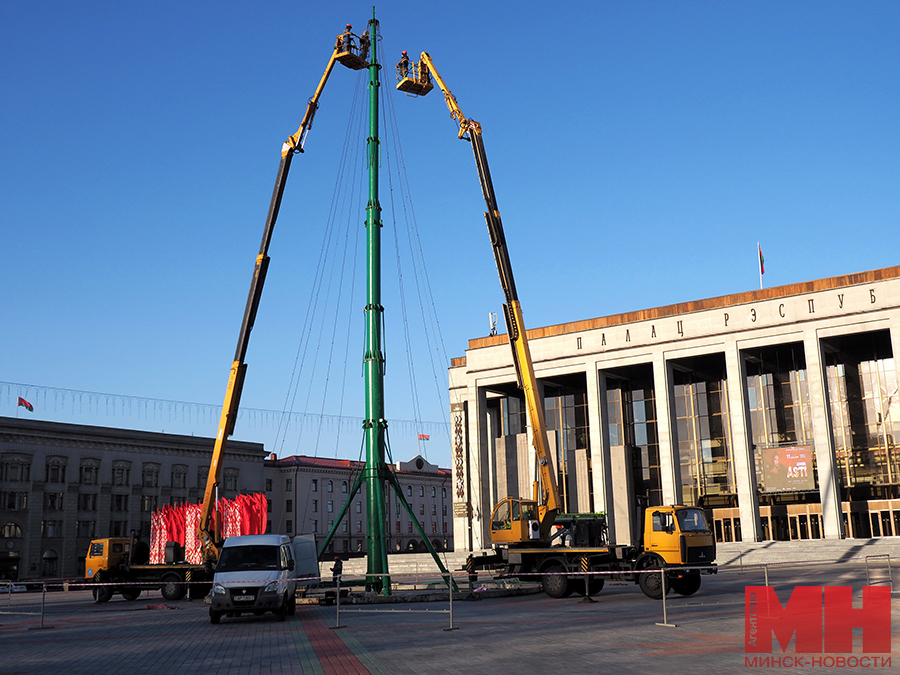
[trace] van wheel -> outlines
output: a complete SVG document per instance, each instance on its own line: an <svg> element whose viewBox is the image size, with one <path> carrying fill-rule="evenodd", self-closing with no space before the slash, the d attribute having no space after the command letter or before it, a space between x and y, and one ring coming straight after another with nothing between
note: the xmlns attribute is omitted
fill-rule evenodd
<svg viewBox="0 0 900 675"><path fill-rule="evenodd" d="M296 597L292 596L290 599L287 610L287 614L290 616L294 616L296 613Z"/></svg>
<svg viewBox="0 0 900 675"><path fill-rule="evenodd" d="M220 623L222 612L211 609L209 611L210 624L216 625Z"/></svg>
<svg viewBox="0 0 900 675"><path fill-rule="evenodd" d="M279 622L283 622L286 621L288 610L288 603L287 596L285 595L281 604L278 609L275 610L275 614Z"/></svg>

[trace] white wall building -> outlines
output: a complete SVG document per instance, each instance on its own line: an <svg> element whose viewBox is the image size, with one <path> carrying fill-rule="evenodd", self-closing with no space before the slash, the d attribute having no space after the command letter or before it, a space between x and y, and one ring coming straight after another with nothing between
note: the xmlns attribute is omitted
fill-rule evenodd
<svg viewBox="0 0 900 675"><path fill-rule="evenodd" d="M900 452L894 442L900 432L900 397L893 355L900 347L900 266L529 330L531 351L545 407L564 511L608 513L611 534L618 543L630 541L635 502L700 504L713 516L719 541L859 537L900 535ZM536 474L533 448L527 438L523 406L506 335L472 339L464 357L452 360L450 375L455 540L461 549L490 547L489 520L494 503L505 496L529 496Z"/></svg>

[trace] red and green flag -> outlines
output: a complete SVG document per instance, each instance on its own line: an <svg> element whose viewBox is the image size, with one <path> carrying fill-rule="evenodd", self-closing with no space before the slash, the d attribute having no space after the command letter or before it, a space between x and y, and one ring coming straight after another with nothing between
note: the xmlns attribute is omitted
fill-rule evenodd
<svg viewBox="0 0 900 675"><path fill-rule="evenodd" d="M18 397L17 404L18 407L25 407L29 412L33 412L33 405L22 397Z"/></svg>
<svg viewBox="0 0 900 675"><path fill-rule="evenodd" d="M430 440L430 436L425 434L418 434L418 440Z"/></svg>
<svg viewBox="0 0 900 675"><path fill-rule="evenodd" d="M760 274L764 274L765 273L764 262L764 257L759 244L758 245L759 264L760 270Z"/></svg>

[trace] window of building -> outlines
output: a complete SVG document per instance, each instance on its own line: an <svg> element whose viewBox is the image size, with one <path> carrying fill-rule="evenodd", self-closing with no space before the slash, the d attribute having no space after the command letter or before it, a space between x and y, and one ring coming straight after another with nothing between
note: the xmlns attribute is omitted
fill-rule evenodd
<svg viewBox="0 0 900 675"><path fill-rule="evenodd" d="M78 509L82 511L97 511L97 494L85 493L78 494Z"/></svg>
<svg viewBox="0 0 900 675"><path fill-rule="evenodd" d="M341 488L341 492L343 493L347 493L348 491L348 485L347 481L342 481Z"/></svg>
<svg viewBox="0 0 900 675"><path fill-rule="evenodd" d="M293 509L293 500L289 499L285 501L285 508L286 512L291 513Z"/></svg>
<svg viewBox="0 0 900 675"><path fill-rule="evenodd" d="M113 466L113 484L117 486L125 486L130 485L130 474L131 462L127 461L116 461Z"/></svg>
<svg viewBox="0 0 900 675"><path fill-rule="evenodd" d="M425 513L425 506L424 504L420 504L420 515L424 515Z"/></svg>
<svg viewBox="0 0 900 675"><path fill-rule="evenodd" d="M224 487L226 491L233 492L238 492L238 484L239 470L232 468L224 470Z"/></svg>
<svg viewBox="0 0 900 675"><path fill-rule="evenodd" d="M28 493L23 491L10 491L6 492L0 492L0 509L12 511L16 511L25 510L27 507L27 501Z"/></svg>
<svg viewBox="0 0 900 675"><path fill-rule="evenodd" d="M358 500L355 504L356 513L361 513L361 502L359 501Z"/></svg>
<svg viewBox="0 0 900 675"><path fill-rule="evenodd" d="M333 481L328 479L326 488L329 493L333 492Z"/></svg>
<svg viewBox="0 0 900 675"><path fill-rule="evenodd" d="M400 516L401 506L399 499L395 504L395 509L396 515Z"/></svg>
<svg viewBox="0 0 900 675"><path fill-rule="evenodd" d="M147 513L151 513L157 509L157 504L158 498L154 495L143 495L141 499L141 511Z"/></svg>
<svg viewBox="0 0 900 675"><path fill-rule="evenodd" d="M333 500L328 500L327 503L327 511L328 513L332 513L334 509Z"/></svg>
<svg viewBox="0 0 900 675"><path fill-rule="evenodd" d="M311 482L311 491L316 492L318 491L318 479L312 479Z"/></svg>
<svg viewBox="0 0 900 675"><path fill-rule="evenodd" d="M431 497L434 498L436 497L436 487L432 486L431 489Z"/></svg>
<svg viewBox="0 0 900 675"><path fill-rule="evenodd" d="M410 497L412 496L413 492L413 487L410 485L408 485L407 488L407 496Z"/></svg>
<svg viewBox="0 0 900 675"><path fill-rule="evenodd" d="M64 493L58 492L48 492L44 494L44 511L62 511L64 507L63 503Z"/></svg>
<svg viewBox="0 0 900 675"><path fill-rule="evenodd" d="M91 538L95 537L96 527L95 521L91 520L80 520L76 522L76 536L80 538Z"/></svg>
<svg viewBox="0 0 900 675"><path fill-rule="evenodd" d="M142 483L143 487L156 488L159 484L159 477L160 465L155 463L145 463L142 468Z"/></svg>
<svg viewBox="0 0 900 675"><path fill-rule="evenodd" d="M31 457L26 455L4 455L0 464L0 481L15 482L26 482L30 480L30 471Z"/></svg>
<svg viewBox="0 0 900 675"><path fill-rule="evenodd" d="M408 533L412 533L413 531L413 524L411 520L409 523L408 521Z"/></svg>
<svg viewBox="0 0 900 675"><path fill-rule="evenodd" d="M67 462L66 458L60 457L50 457L45 465L46 473L46 483L64 483L66 480L66 468Z"/></svg>
<svg viewBox="0 0 900 675"><path fill-rule="evenodd" d="M291 520L287 520L286 523L286 527L287 533L292 533L293 529L293 521Z"/></svg>
<svg viewBox="0 0 900 675"><path fill-rule="evenodd" d="M432 504L431 507L431 513L432 515L436 515L437 513L436 504Z"/></svg>
<svg viewBox="0 0 900 675"><path fill-rule="evenodd" d="M395 532L399 534L401 531L401 522L399 521L395 521Z"/></svg>
<svg viewBox="0 0 900 675"><path fill-rule="evenodd" d="M267 503L267 513L271 513L272 511L272 501L267 499L266 501Z"/></svg>
<svg viewBox="0 0 900 675"><path fill-rule="evenodd" d="M419 493L420 497L424 497L425 495L425 490L424 486L419 486Z"/></svg>
<svg viewBox="0 0 900 675"><path fill-rule="evenodd" d="M433 523L432 521L432 532L435 533L437 532L437 524L435 520Z"/></svg>
<svg viewBox="0 0 900 675"><path fill-rule="evenodd" d="M443 533L447 533L447 522L445 521L443 521L442 528Z"/></svg>
<svg viewBox="0 0 900 675"><path fill-rule="evenodd" d="M292 478L287 478L285 481L285 488L286 492L291 492L293 488L293 482Z"/></svg>
<svg viewBox="0 0 900 675"><path fill-rule="evenodd" d="M318 513L318 501L319 500L316 499L312 500L312 512L316 513L317 511Z"/></svg>
<svg viewBox="0 0 900 675"><path fill-rule="evenodd" d="M201 490L205 490L208 480L209 470L208 466L199 466L197 474L197 488Z"/></svg>
<svg viewBox="0 0 900 675"><path fill-rule="evenodd" d="M7 522L0 531L0 537L10 539L22 538L23 535L21 527L15 523Z"/></svg>
<svg viewBox="0 0 900 675"><path fill-rule="evenodd" d="M79 483L83 485L94 485L99 484L99 476L100 460L88 458L81 460L79 471Z"/></svg>
<svg viewBox="0 0 900 675"><path fill-rule="evenodd" d="M172 467L171 478L171 487L177 489L186 489L188 468L186 465L175 465Z"/></svg>
<svg viewBox="0 0 900 675"><path fill-rule="evenodd" d="M169 504L174 506L178 506L186 503L186 498L182 496L169 496Z"/></svg>
<svg viewBox="0 0 900 675"><path fill-rule="evenodd" d="M272 491L273 487L273 484L272 479L265 479L265 490L268 491Z"/></svg>
<svg viewBox="0 0 900 675"><path fill-rule="evenodd" d="M266 526L266 534L271 534L272 532L272 524L270 520L268 520Z"/></svg>
<svg viewBox="0 0 900 675"><path fill-rule="evenodd" d="M42 538L57 538L63 536L62 528L63 524L63 520L44 520L42 523Z"/></svg>
<svg viewBox="0 0 900 675"><path fill-rule="evenodd" d="M341 529L342 533L347 533L348 531L348 523L345 519L341 524Z"/></svg>
<svg viewBox="0 0 900 675"><path fill-rule="evenodd" d="M356 524L356 530L357 534L362 532L362 521L357 519Z"/></svg>
<svg viewBox="0 0 900 675"><path fill-rule="evenodd" d="M442 515L445 516L447 515L448 509L447 505L445 504L443 504L442 509Z"/></svg>
<svg viewBox="0 0 900 675"><path fill-rule="evenodd" d="M312 520L312 533L318 533L318 520Z"/></svg>
<svg viewBox="0 0 900 675"><path fill-rule="evenodd" d="M128 501L129 495L125 494L115 494L111 496L111 511L120 511L118 512L128 511ZM118 536L117 534L112 536Z"/></svg>
<svg viewBox="0 0 900 675"><path fill-rule="evenodd" d="M447 494L446 487L442 487L442 498L446 498L447 496Z"/></svg>

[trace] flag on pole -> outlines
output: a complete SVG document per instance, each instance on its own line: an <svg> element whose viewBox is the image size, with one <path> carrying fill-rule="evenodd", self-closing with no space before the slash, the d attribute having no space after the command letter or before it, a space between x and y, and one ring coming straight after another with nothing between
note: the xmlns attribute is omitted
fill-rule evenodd
<svg viewBox="0 0 900 675"><path fill-rule="evenodd" d="M425 434L418 434L418 440L430 440L430 436Z"/></svg>
<svg viewBox="0 0 900 675"><path fill-rule="evenodd" d="M21 407L25 407L29 412L33 412L33 405L22 397L18 397L17 406Z"/></svg>
<svg viewBox="0 0 900 675"><path fill-rule="evenodd" d="M765 272L764 263L764 259L759 242L758 245L758 250L759 260L760 274L764 274Z"/></svg>

